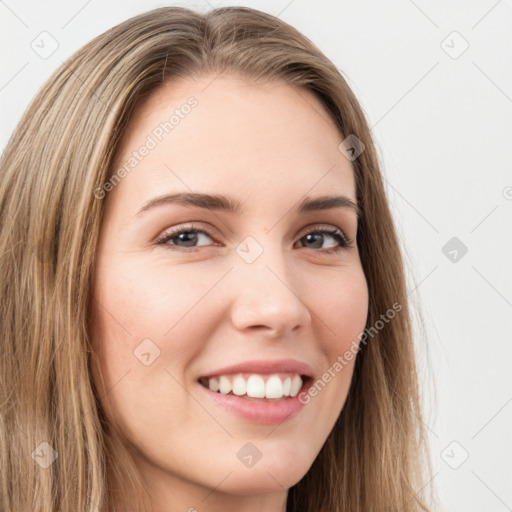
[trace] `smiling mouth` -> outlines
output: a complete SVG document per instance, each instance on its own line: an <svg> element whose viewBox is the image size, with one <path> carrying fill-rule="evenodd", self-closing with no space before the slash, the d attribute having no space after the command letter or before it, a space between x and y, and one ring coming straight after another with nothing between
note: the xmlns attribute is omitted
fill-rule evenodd
<svg viewBox="0 0 512 512"><path fill-rule="evenodd" d="M310 378L304 375L300 375L294 372L285 372L281 373L262 374L252 373L241 373L208 377L202 377L198 380L201 385L211 391L224 395L234 395L247 400L268 401L283 401L295 397L304 385Z"/></svg>

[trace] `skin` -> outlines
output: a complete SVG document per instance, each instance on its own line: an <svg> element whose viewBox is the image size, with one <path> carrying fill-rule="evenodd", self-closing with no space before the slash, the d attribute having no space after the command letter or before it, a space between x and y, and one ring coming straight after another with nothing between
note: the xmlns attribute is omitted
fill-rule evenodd
<svg viewBox="0 0 512 512"><path fill-rule="evenodd" d="M304 477L333 427L346 400L355 359L342 369L295 417L275 426L246 421L224 410L199 391L197 378L218 368L250 360L294 358L311 364L316 380L345 352L364 329L368 310L368 290L357 247L357 215L350 207L297 214L294 209L303 198L342 194L357 202L352 165L337 148L343 139L321 104L311 93L277 82L251 83L234 76L204 76L167 83L136 108L117 154L120 166L145 142L147 136L193 95L199 103L105 198L106 203L95 265L92 328L97 361L92 374L108 419L119 427L144 478L155 511L284 511L288 489ZM136 216L147 201L160 194L191 191L224 194L240 202L245 210L240 214L168 203ZM189 248L178 239L159 245L154 242L166 231L193 222L198 229L211 229L212 235L199 234L195 248ZM308 243L305 237L317 223L322 228L338 228L354 243L349 247L328 255L325 250L340 244L328 234ZM144 338L157 345L161 354L147 367L133 353ZM248 235L255 239L264 252L249 264L235 250ZM252 468L243 465L236 453L250 441L263 455Z"/></svg>

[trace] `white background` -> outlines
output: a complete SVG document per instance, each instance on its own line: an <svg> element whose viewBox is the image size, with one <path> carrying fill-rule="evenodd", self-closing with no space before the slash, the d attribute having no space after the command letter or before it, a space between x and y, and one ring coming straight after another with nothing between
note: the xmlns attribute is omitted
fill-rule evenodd
<svg viewBox="0 0 512 512"><path fill-rule="evenodd" d="M202 11L225 5L246 5L277 15L309 37L339 68L362 103L377 144L391 204L407 260L409 297L426 319L426 336L417 338L417 342L434 468L431 484L438 492L438 511L501 512L512 509L512 321L512 0L434 2L423 0L359 1L305 0L220 2L160 2L137 0L62 0L56 1L0 0L0 108L1 116L0 149L4 146L28 102L58 65L91 38L131 16L164 4L186 6ZM59 44L57 50L44 60L33 48ZM454 236L469 249L465 255L455 246L441 249Z"/></svg>

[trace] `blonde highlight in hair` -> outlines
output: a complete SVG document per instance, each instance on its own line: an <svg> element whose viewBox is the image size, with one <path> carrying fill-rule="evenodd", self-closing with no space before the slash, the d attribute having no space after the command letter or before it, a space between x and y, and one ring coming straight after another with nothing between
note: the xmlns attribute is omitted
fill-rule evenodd
<svg viewBox="0 0 512 512"><path fill-rule="evenodd" d="M321 452L304 478L289 490L287 511L330 512L399 510L409 512L429 509L419 494L426 460L425 434L422 427L412 336L402 257L382 181L376 151L362 109L340 72L310 41L293 28L273 16L245 7L224 7L203 14L179 7L165 7L134 17L100 35L67 60L44 85L19 122L0 160L0 271L3 303L0 330L3 347L0 374L0 508L1 512L115 511L116 496L127 490L143 493L143 485L130 456L114 459L122 450L121 436L106 420L91 374L90 317L95 254L104 205L93 193L107 181L114 171L116 151L135 106L165 82L195 76L232 74L251 81L276 80L315 94L344 138L354 133L367 149L353 162L360 214L357 241L370 299L367 327L372 327L392 304L399 303L403 310L359 351L347 401ZM42 443L48 443L58 455L47 469L35 463ZM134 510L149 510L143 496Z"/></svg>

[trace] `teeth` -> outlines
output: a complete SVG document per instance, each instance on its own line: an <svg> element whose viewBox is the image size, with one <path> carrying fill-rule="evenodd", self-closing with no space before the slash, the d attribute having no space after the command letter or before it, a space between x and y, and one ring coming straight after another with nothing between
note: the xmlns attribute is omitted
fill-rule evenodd
<svg viewBox="0 0 512 512"><path fill-rule="evenodd" d="M295 397L298 393L303 384L302 378L297 374L290 375L283 374L277 375L239 374L235 376L229 376L223 375L216 377L209 378L203 382L211 391L218 392L225 395L232 394L239 396L246 396L256 398L279 399L286 397Z"/></svg>
<svg viewBox="0 0 512 512"><path fill-rule="evenodd" d="M239 396L244 395L247 393L247 384L245 380L242 376L237 376L233 381L233 394L234 394Z"/></svg>
<svg viewBox="0 0 512 512"><path fill-rule="evenodd" d="M222 394L227 394L231 392L232 388L231 383L227 377L223 376L220 377L219 385L219 389Z"/></svg>
<svg viewBox="0 0 512 512"><path fill-rule="evenodd" d="M281 398L283 395L283 384L280 378L276 376L271 376L268 380L266 384L265 391L265 398Z"/></svg>
<svg viewBox="0 0 512 512"><path fill-rule="evenodd" d="M302 381L300 377L301 376L295 375L291 383L290 396L292 397L296 396L302 385Z"/></svg>
<svg viewBox="0 0 512 512"><path fill-rule="evenodd" d="M219 391L219 381L215 378L211 378L209 381L209 389L213 391Z"/></svg>
<svg viewBox="0 0 512 512"><path fill-rule="evenodd" d="M284 396L288 396L290 395L291 383L291 379L292 378L288 377L284 380L283 385L283 394Z"/></svg>
<svg viewBox="0 0 512 512"><path fill-rule="evenodd" d="M247 382L247 396L257 398L265 398L265 383L262 377L257 375L251 375Z"/></svg>

